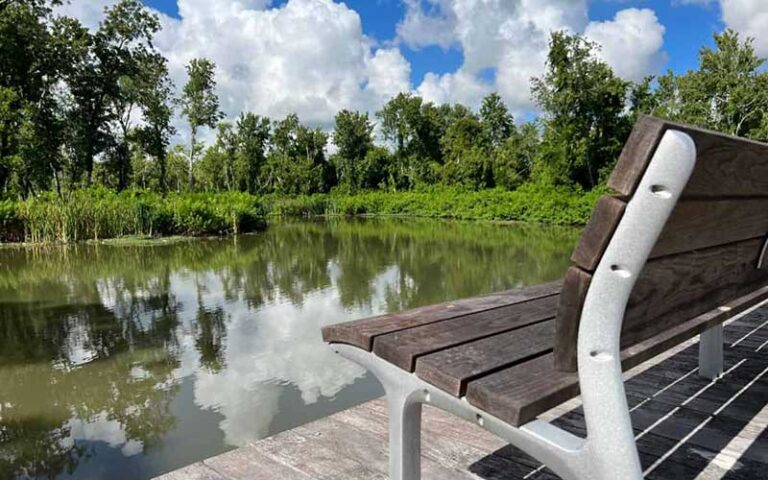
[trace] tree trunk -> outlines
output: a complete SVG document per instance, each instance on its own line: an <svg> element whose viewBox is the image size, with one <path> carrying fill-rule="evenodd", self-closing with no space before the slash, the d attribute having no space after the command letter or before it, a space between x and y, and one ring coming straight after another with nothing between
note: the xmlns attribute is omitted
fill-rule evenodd
<svg viewBox="0 0 768 480"><path fill-rule="evenodd" d="M191 193L194 188L194 177L193 172L194 158L196 138L196 130L194 127L191 132L191 145L189 157L188 176L188 188Z"/></svg>

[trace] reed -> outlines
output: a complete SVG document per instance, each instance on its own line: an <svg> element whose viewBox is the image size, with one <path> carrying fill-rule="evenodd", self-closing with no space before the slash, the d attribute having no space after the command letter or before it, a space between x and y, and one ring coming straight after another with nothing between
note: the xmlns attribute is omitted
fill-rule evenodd
<svg viewBox="0 0 768 480"><path fill-rule="evenodd" d="M99 188L74 191L62 198L52 193L47 193L24 200L0 202L0 241L23 241L35 243L63 242L67 243L88 240L96 240L128 236L195 235L216 235L235 234L258 230L265 227L265 213L257 197L241 193L191 194L171 194L163 196L151 192L131 190L119 193Z"/></svg>

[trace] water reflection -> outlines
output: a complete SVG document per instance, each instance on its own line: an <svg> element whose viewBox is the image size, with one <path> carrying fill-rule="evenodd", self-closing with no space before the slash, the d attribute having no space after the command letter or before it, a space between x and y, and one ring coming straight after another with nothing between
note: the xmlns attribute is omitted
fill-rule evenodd
<svg viewBox="0 0 768 480"><path fill-rule="evenodd" d="M287 223L274 226L264 234L233 239L199 240L170 245L133 247L83 246L0 250L0 478L36 477L43 478L146 478L332 413L380 394L380 387L362 369L335 356L320 340L320 327L334 322L558 278L578 233L570 229L429 221L363 220L353 221Z"/></svg>

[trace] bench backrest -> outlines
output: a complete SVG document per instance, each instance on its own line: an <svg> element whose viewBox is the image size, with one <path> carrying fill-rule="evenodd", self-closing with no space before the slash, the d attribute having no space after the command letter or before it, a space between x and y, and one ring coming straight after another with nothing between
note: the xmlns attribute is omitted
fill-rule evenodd
<svg viewBox="0 0 768 480"><path fill-rule="evenodd" d="M696 166L632 291L623 322L621 343L624 367L628 368L699 333L768 298L768 265L758 266L768 235L768 145L657 119L652 117L640 117L607 184L619 194L601 198L571 258L573 264L566 274L556 320L555 362L559 370L575 371L579 319L592 275L660 140L668 129L683 131L692 137L696 147Z"/></svg>

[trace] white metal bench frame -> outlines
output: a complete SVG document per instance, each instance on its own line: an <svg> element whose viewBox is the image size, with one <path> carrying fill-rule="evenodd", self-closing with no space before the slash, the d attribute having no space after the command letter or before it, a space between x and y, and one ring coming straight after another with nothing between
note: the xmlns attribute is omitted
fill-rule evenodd
<svg viewBox="0 0 768 480"><path fill-rule="evenodd" d="M581 438L538 418L517 428L473 406L464 398L457 398L365 350L340 343L330 344L334 351L366 368L383 384L388 402L390 457L390 479L395 480L418 480L420 476L420 427L422 404L429 404L476 423L536 458L564 479L625 480L642 479L642 473L624 389L620 352L621 327L627 303L636 281L692 172L696 161L696 146L689 134L676 130L666 130L595 271L584 304L578 334L577 352L579 381L588 437ZM702 334L700 346L700 374L714 379L722 373L723 355L722 324Z"/></svg>

